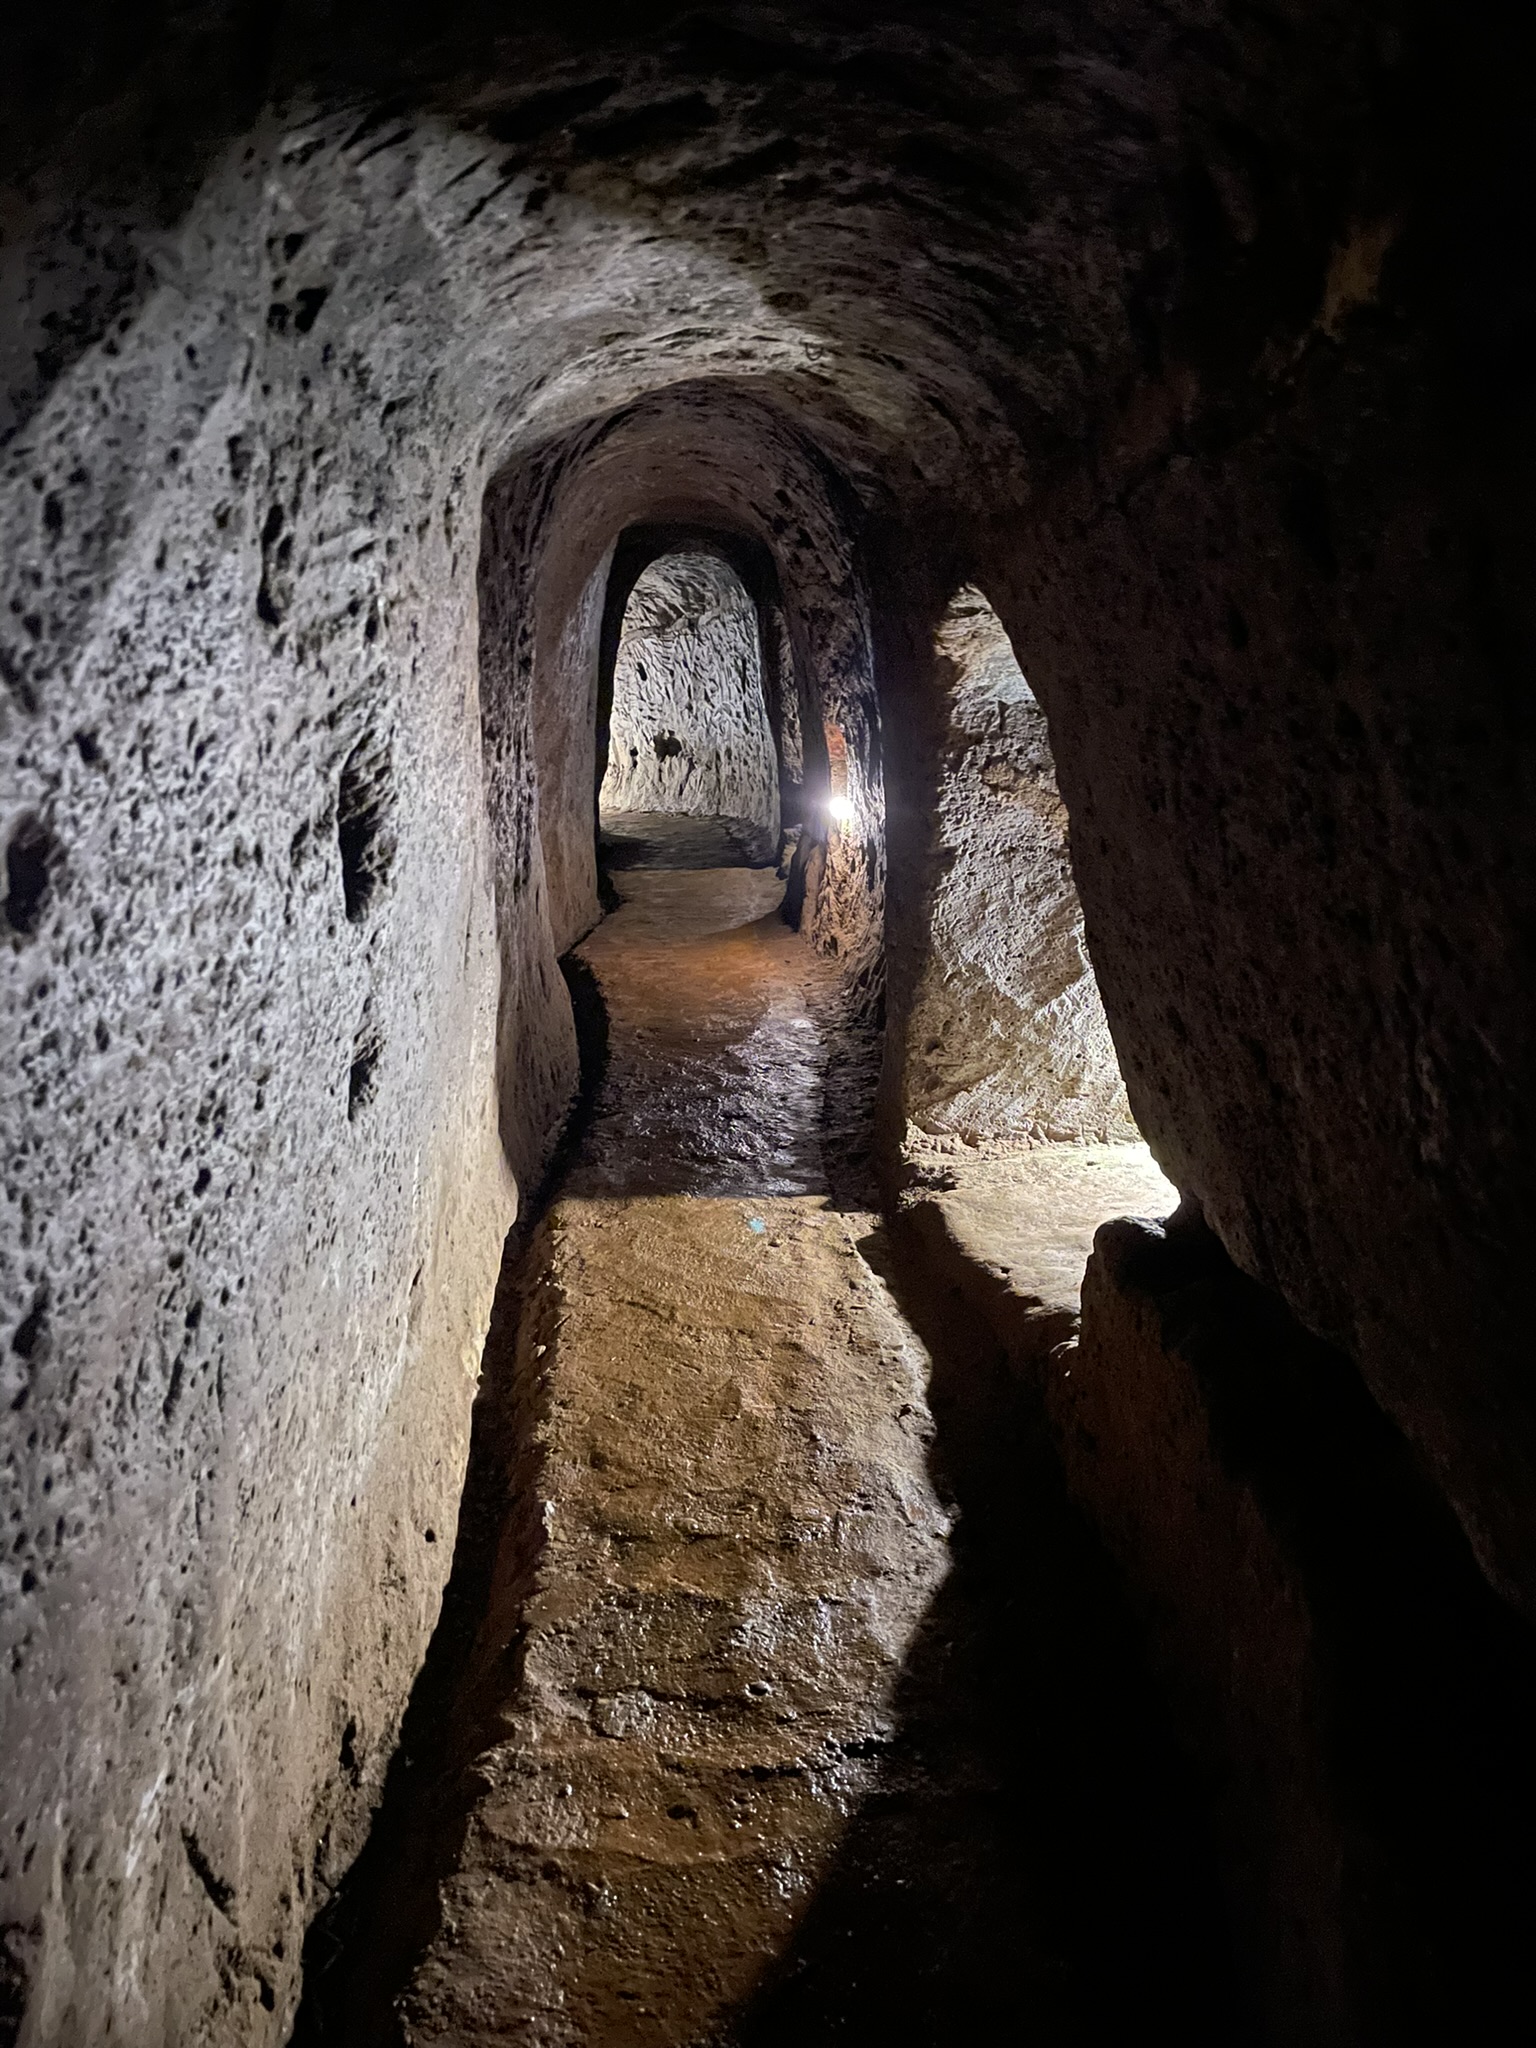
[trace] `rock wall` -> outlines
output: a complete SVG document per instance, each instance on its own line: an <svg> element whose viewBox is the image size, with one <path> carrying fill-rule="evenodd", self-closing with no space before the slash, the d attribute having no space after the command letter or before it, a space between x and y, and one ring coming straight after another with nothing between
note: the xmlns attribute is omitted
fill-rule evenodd
<svg viewBox="0 0 1536 2048"><path fill-rule="evenodd" d="M933 821L920 888L924 904L917 981L896 1025L900 1040L887 1057L902 1060L900 1114L919 1137L960 1137L973 1144L1002 1140L1104 1142L1137 1137L1087 951L1046 722L996 615L979 592L967 587L949 603L934 638L935 674L924 691L938 732L926 758L925 805Z"/></svg>
<svg viewBox="0 0 1536 2048"><path fill-rule="evenodd" d="M1084 1285L1081 1341L1033 1362L1072 1486L1126 1571L1188 1742L1205 1761L1219 1821L1235 1926L1267 2041L1356 2044L1468 2035L1496 2040L1524 1996L1519 1933L1533 1906L1521 1848L1533 1787L1526 1732L1536 1695L1536 1642L1482 1580L1461 1532L1396 1432L1339 1357L1297 1326L1274 1297L1239 1274L1198 1218L1179 1216L1166 1225L1121 1221L1100 1229Z"/></svg>
<svg viewBox="0 0 1536 2048"><path fill-rule="evenodd" d="M1064 494L998 602L1049 712L1092 951L1138 1122L1179 1188L1196 1196L1233 1258L1350 1357L1439 1474L1495 1583L1536 1613L1536 1412L1520 1300L1510 1284L1536 1204L1530 1178L1536 1042L1513 963L1523 956L1536 844L1528 731L1512 690L1530 643L1529 610L1505 538L1516 487L1485 411L1442 383L1435 411L1418 412L1413 395L1449 373L1429 309L1417 296L1430 258L1424 233L1366 303L1319 318L1286 376L1284 418L1253 421L1195 457L1174 452L1183 430L1169 426L1113 473Z"/></svg>
<svg viewBox="0 0 1536 2048"><path fill-rule="evenodd" d="M370 350L362 291L351 341L306 317L324 288L282 273L293 192L235 172L188 223L175 283L152 294L136 325L62 383L9 456L8 551L37 609L18 630L24 674L8 711L7 842L45 846L42 887L8 905L8 1068L27 1084L7 1105L10 1421L4 1478L16 1541L6 1591L6 1890L36 2040L201 2039L209 2026L280 2026L305 1917L349 1859L433 1615L448 1556L481 1333L515 1193L497 1144L492 1053L497 982L476 696L473 502L443 414L414 428L368 385L399 368L399 334Z"/></svg>
<svg viewBox="0 0 1536 2048"><path fill-rule="evenodd" d="M775 556L800 700L810 810L846 774L852 818L808 832L800 877L815 935L877 985L886 748L904 780L922 720L880 726L877 649L924 644L958 583L987 590L1048 714L1088 937L1138 1123L1242 1267L1339 1348L1426 1455L1500 1587L1536 1608L1536 1419L1518 1289L1532 1216L1536 1053L1521 973L1532 916L1529 315L1523 292L1523 74L1490 18L1301 0L1286 22L1116 2L1089 15L999 22L904 11L864 25L783 6L612 23L605 13L490 34L476 10L295 9L261 30L220 1L195 11L50 9L0 79L6 195L0 832L5 857L3 1633L5 1994L35 2042L274 2041L291 2013L297 1929L356 1841L445 1572L475 1354L513 1188L542 1158L571 1070L557 949L594 917L588 829L553 794L581 787L593 576L629 520L697 520L751 532ZM483 519L514 521L480 571ZM905 858L928 820L898 813Z"/></svg>
<svg viewBox="0 0 1536 2048"><path fill-rule="evenodd" d="M615 662L606 772L599 793L600 809L745 819L770 831L778 830L778 762L766 706L757 608L729 564L703 552L665 556L645 568L630 592Z"/></svg>
<svg viewBox="0 0 1536 2048"><path fill-rule="evenodd" d="M580 294L636 227L576 208L570 273L545 272L552 324L492 305L509 227L547 243L549 219L504 196L456 238L443 230L476 210L473 142L429 126L381 157L349 113L266 127L216 165L120 324L58 371L5 450L4 540L22 597L4 619L5 1073L5 1297L4 1844L5 1991L34 2041L278 2039L292 2014L303 1924L359 1844L448 1569L480 1344L517 1188L536 1179L571 1093L575 1049L555 948L581 921L545 880L517 535L481 554L484 480L549 438L529 392L566 355L560 293ZM638 258L657 331L670 337L700 281L684 248L675 263Z"/></svg>
<svg viewBox="0 0 1536 2048"><path fill-rule="evenodd" d="M1526 1733L1536 1702L1536 1639L1487 1584L1451 1511L1344 1358L1300 1327L1276 1296L1239 1272L1191 1206L1166 1219L1090 1223L1106 1206L1095 1179L1115 1175L1114 1199L1142 1212L1166 1198L1131 1148L1047 1147L903 1192L896 1225L948 1324L975 1315L965 1369L999 1345L1018 1400L1052 1443L1071 1494L1116 1563L1194 1772L1182 1798L1211 1817L1241 1992L1217 2036L1281 2048L1303 2041L1353 2047L1452 2036L1505 2039L1505 2013L1521 2010L1532 1886L1521 1847L1536 1786ZM1086 1225L1092 1248L1085 1273L1059 1256Z"/></svg>
<svg viewBox="0 0 1536 2048"><path fill-rule="evenodd" d="M5 1445L3 1889L32 2041L263 2039L284 2023L305 1919L355 1850L435 1609L451 1545L481 1335L516 1192L497 1143L495 926L476 700L475 485L449 410L390 405L402 347L356 288L323 328L308 316L344 264L328 237L349 231L286 180L276 132L259 171L228 165L197 205L138 315L59 382L5 457L5 550L27 609L8 613L3 831L11 880L0 959L5 985Z"/></svg>

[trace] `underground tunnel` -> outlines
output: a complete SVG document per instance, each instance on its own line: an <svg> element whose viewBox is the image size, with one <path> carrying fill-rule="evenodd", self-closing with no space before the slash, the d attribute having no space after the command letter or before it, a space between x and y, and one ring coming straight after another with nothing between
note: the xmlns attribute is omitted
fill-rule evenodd
<svg viewBox="0 0 1536 2048"><path fill-rule="evenodd" d="M3 1197L0 1261L0 2048L401 2048L499 2042L582 2048L952 2048L982 2038L1083 2046L1161 2033L1216 2048L1523 2042L1531 2028L1536 1422L1523 1291L1532 1204L1531 296L1522 74L1502 25L1427 0L1230 6L659 5L111 8L70 0L14 29L3 75L0 744Z"/></svg>

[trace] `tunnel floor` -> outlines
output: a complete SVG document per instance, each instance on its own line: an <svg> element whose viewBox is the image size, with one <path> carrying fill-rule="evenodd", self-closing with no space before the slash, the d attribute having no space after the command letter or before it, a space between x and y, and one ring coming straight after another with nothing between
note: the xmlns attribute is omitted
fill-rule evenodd
<svg viewBox="0 0 1536 2048"><path fill-rule="evenodd" d="M871 2038L932 2048L999 2037L1042 2043L1119 2041L1163 2022L1187 2041L1233 2042L1224 1944L1191 1775L1168 1740L1107 1566L1067 1503L1036 1422L964 1305L916 1286L914 1260L875 1215L829 1194L823 1114L835 1014L831 973L777 915L782 886L770 869L666 865L700 839L694 826L674 838L629 836L614 910L580 949L607 1012L607 1060L585 1135L521 1260L504 1513L476 1648L452 1708L468 1763L437 1845L437 1910L396 2009L408 2043L560 2043L562 2048L793 2048Z"/></svg>

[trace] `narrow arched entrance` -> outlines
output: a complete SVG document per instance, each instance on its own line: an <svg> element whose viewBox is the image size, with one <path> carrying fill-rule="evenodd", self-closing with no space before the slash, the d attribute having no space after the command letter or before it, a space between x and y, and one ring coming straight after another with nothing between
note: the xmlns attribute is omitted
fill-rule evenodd
<svg viewBox="0 0 1536 2048"><path fill-rule="evenodd" d="M600 826L615 841L632 840L666 821L715 822L749 859L775 856L780 823L779 764L764 686L763 646L757 606L736 571L720 555L697 548L662 555L642 570L627 598L614 662L605 769L599 795ZM703 837L676 831L675 840Z"/></svg>

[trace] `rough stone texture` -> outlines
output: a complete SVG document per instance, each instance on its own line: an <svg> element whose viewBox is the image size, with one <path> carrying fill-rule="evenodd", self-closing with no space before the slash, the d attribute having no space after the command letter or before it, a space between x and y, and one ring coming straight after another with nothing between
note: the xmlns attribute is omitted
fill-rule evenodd
<svg viewBox="0 0 1536 2048"><path fill-rule="evenodd" d="M1172 1179L1193 1194L1241 1267L1282 1293L1307 1325L1345 1350L1438 1471L1495 1583L1527 1607L1536 1584L1536 1426L1523 1313L1508 1280L1526 1256L1536 1047L1513 963L1524 956L1532 859L1529 737L1512 691L1524 626L1502 574L1498 521L1513 503L1502 467L1476 482L1477 440L1415 415L1412 394L1426 370L1405 280L1378 313L1360 314L1352 359L1319 327L1309 338L1284 423L1255 425L1215 452L1132 461L1119 498L1057 509L1089 536L1069 572L1037 545L1009 616L1049 709L1089 937L1137 1120Z"/></svg>
<svg viewBox="0 0 1536 2048"><path fill-rule="evenodd" d="M443 1890L443 1926L405 1997L410 2043L539 2038L552 2015L569 2042L687 2043L705 2037L745 1999L786 1944L893 1735L892 1697L905 1652L946 1565L946 1521L925 1466L924 1357L854 1245L862 1221L828 1211L820 1197L712 1200L663 1197L559 1201L548 1223L546 1265L520 1343L538 1414L535 1490L543 1521L512 1531L487 1626L497 1643L516 1644L520 1683L499 1711L497 1739L475 1759L477 1792L458 1866Z"/></svg>
<svg viewBox="0 0 1536 2048"><path fill-rule="evenodd" d="M1462 1532L1427 1485L1402 1439L1332 1354L1232 1265L1204 1226L1177 1218L1169 1225L1115 1222L1100 1230L1084 1287L1082 1340L1036 1364L1072 1485L1125 1567L1168 1677L1178 1712L1217 1784L1231 1899L1246 1966L1261 1988L1265 2038L1278 2044L1515 2037L1526 1984L1522 1935L1535 1901L1522 1846L1533 1785L1526 1730L1536 1695L1536 1645L1480 1578Z"/></svg>
<svg viewBox="0 0 1536 2048"><path fill-rule="evenodd" d="M1523 1927L1532 1907L1521 1844L1534 1787L1526 1730L1536 1696L1536 1645L1480 1578L1465 1538L1393 1429L1340 1360L1235 1268L1197 1217L1105 1223L1096 1233L1079 1306L1061 1254L1082 1251L1090 1211L1141 1192L1144 1212L1166 1206L1167 1184L1122 1148L1049 1147L1021 1157L958 1166L951 1186L906 1191L900 1221L939 1285L976 1313L1026 1396L1038 1397L1072 1491L1119 1562L1215 1812L1229 1908L1256 2041L1373 2044L1456 2035L1514 2040L1523 2006Z"/></svg>
<svg viewBox="0 0 1536 2048"><path fill-rule="evenodd" d="M485 494L479 566L480 695L486 802L495 853L497 925L501 968L496 1043L496 1085L503 1153L523 1184L536 1185L577 1086L577 1040L557 960L592 923L593 807L590 766L581 751L560 748L563 719L550 716L550 701L593 713L596 644L605 564L600 564L576 604L551 629L538 597L536 540L525 499L496 480Z"/></svg>
<svg viewBox="0 0 1536 2048"><path fill-rule="evenodd" d="M1534 1792L1527 1728L1536 1699L1536 1645L1480 1577L1464 1536L1394 1430L1339 1359L1234 1267L1196 1216L1092 1226L1092 1214L1122 1203L1154 1215L1171 1191L1133 1149L1057 1147L1001 1160L959 1162L942 1185L907 1189L897 1225L956 1313L973 1312L1026 1399L1039 1399L1072 1493L1117 1558L1214 1811L1240 1974L1251 2004L1244 2040L1389 2044L1459 2034L1514 2041L1524 2012L1523 1930L1533 1903L1521 1845ZM1094 1246L1079 1300L1071 1265L1091 1234Z"/></svg>
<svg viewBox="0 0 1536 2048"><path fill-rule="evenodd" d="M927 853L926 906L918 979L900 1022L905 1055L900 1108L916 1139L957 1134L976 1144L1008 1138L1096 1143L1137 1138L1089 959L1045 720L996 615L979 592L967 587L950 602L935 636L934 711L939 729L928 765L932 835Z"/></svg>
<svg viewBox="0 0 1536 2048"><path fill-rule="evenodd" d="M454 540L463 486L371 390L401 346L359 301L354 341L267 323L294 193L234 167L199 204L132 327L61 381L6 455L5 550L19 592L0 804L11 874L0 966L5 981L4 1484L4 1918L24 1930L28 2041L180 2040L274 2034L288 2012L303 1921L354 1850L434 1614L451 1536L480 1341L515 1192L498 1148L492 1062L497 980L476 700L473 518ZM46 849L43 885L21 906L17 853L34 834Z"/></svg>
<svg viewBox="0 0 1536 2048"><path fill-rule="evenodd" d="M1108 1146L1050 1145L990 1158L957 1144L945 1153L928 1152L912 1184L902 1191L898 1208L946 1276L963 1275L978 1307L994 1311L1015 1344L1027 1328L1032 1351L1042 1354L1077 1334L1084 1272L1100 1225L1117 1216L1159 1217L1178 1208L1178 1193L1157 1167L1144 1143L1120 1143Z"/></svg>
<svg viewBox="0 0 1536 2048"><path fill-rule="evenodd" d="M1337 1794L1328 1782L1323 1699L1303 1576L1244 1473L1227 1470L1213 1443L1210 1417L1185 1346L1169 1347L1147 1303L1114 1294L1104 1283L1115 1248L1149 1226L1107 1225L1103 1253L1089 1270L1085 1339L1036 1358L1073 1487L1109 1540L1147 1610L1193 1741L1224 1781L1220 1797L1242 1960L1259 1985L1267 2041L1336 2044L1358 2040L1347 1976L1343 1849Z"/></svg>
<svg viewBox="0 0 1536 2048"><path fill-rule="evenodd" d="M645 568L629 594L615 663L606 770L599 794L600 812L641 812L741 819L777 831L779 770L766 706L757 610L743 584L726 563L706 553L665 555Z"/></svg>
<svg viewBox="0 0 1536 2048"><path fill-rule="evenodd" d="M1118 0L1054 16L892 9L874 21L793 8L539 12L295 7L269 22L216 2L194 10L54 7L35 16L5 68L4 735L6 1190L6 1571L4 1910L34 2039L276 2039L290 2007L299 1882L353 1839L441 1575L443 1546L401 1547L417 1476L445 1525L494 1246L510 1207L492 1125L514 1163L539 1159L572 1069L555 949L592 923L589 819L535 811L534 640L481 702L473 583L486 480L529 477L524 623L569 617L628 519L713 519L775 548L813 757L834 723L848 748L859 828L806 855L817 935L874 968L883 778L926 729L875 716L873 643L887 611L922 645L949 591L971 580L994 602L1048 713L1091 949L1139 1125L1238 1261L1346 1352L1427 1456L1501 1587L1536 1608L1536 1419L1522 1294L1533 1202L1530 725L1532 427L1522 79L1494 13L1308 0L1265 14ZM586 515L541 461L587 449ZM923 841L927 818L893 814L893 854ZM412 1338L408 1282L432 1243Z"/></svg>

